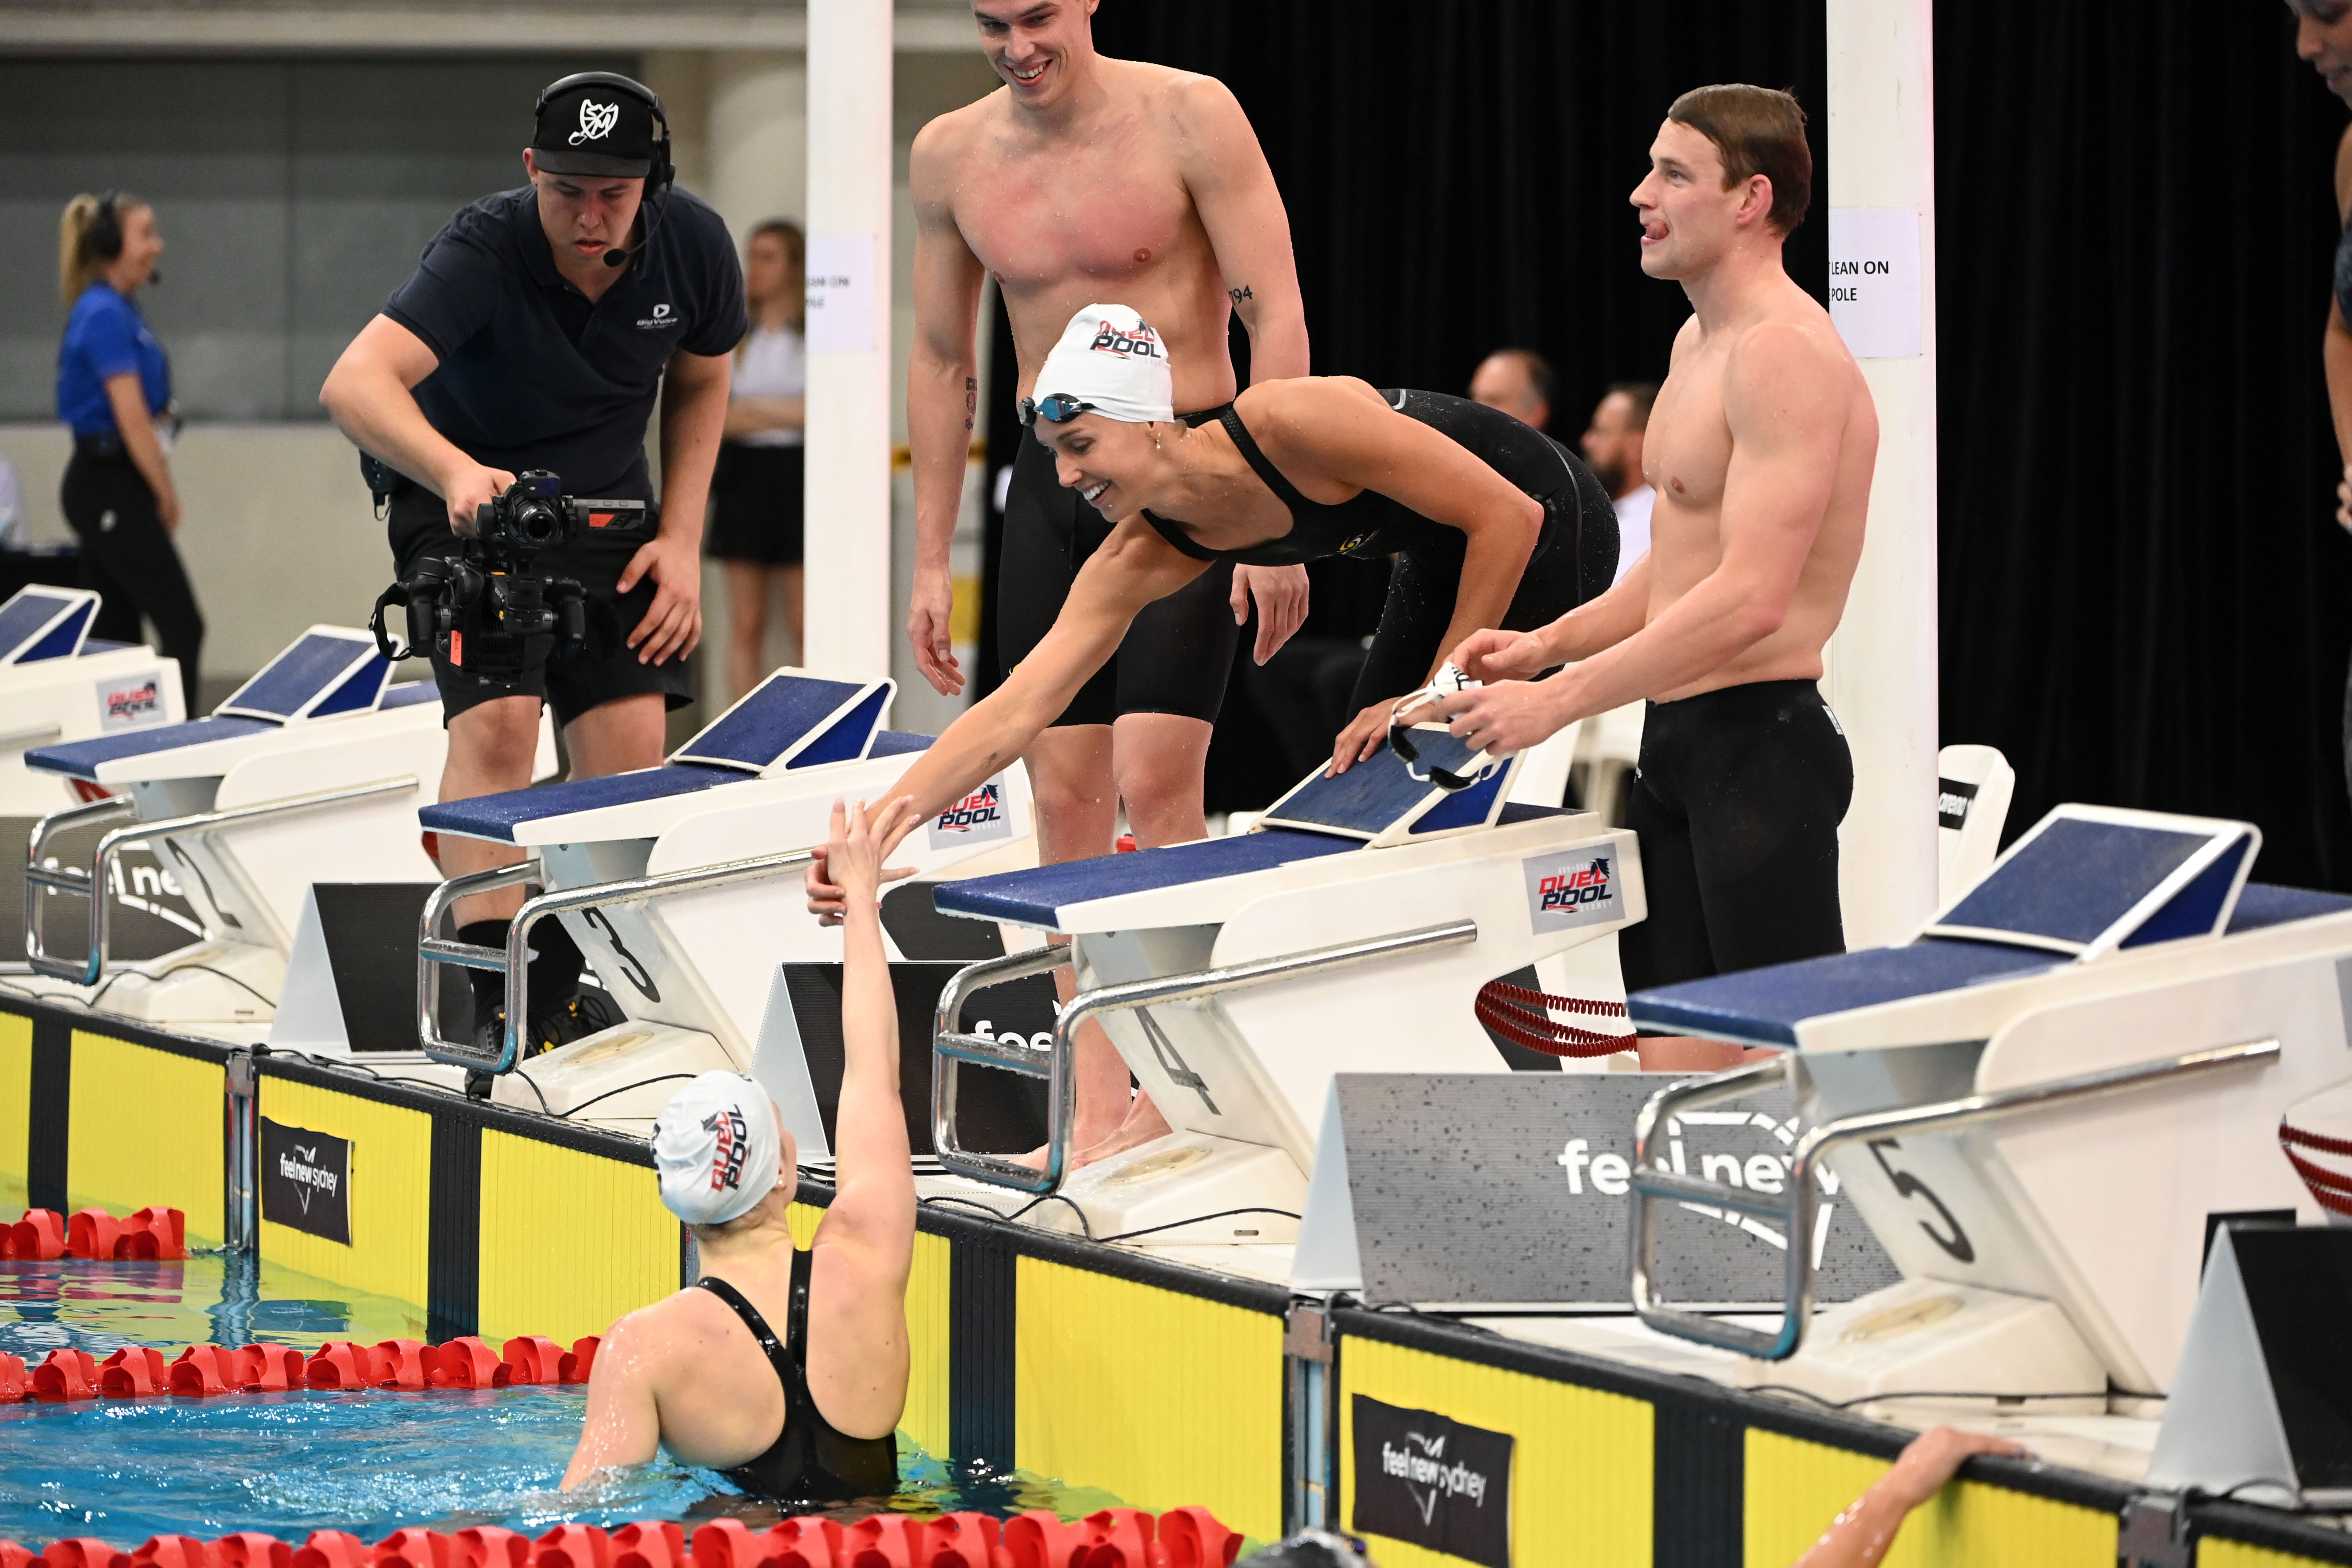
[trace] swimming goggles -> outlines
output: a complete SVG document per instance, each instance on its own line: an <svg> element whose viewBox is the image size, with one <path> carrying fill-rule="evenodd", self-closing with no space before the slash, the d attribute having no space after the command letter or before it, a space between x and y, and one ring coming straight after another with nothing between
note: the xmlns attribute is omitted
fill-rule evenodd
<svg viewBox="0 0 2352 1568"><path fill-rule="evenodd" d="M1096 411L1097 405L1064 394L1053 394L1042 399L1024 398L1019 402L1020 422L1024 427L1033 425L1038 417L1055 424L1066 422L1082 413Z"/></svg>
<svg viewBox="0 0 2352 1568"><path fill-rule="evenodd" d="M1450 662L1442 668L1430 684L1398 700L1391 707L1386 742L1405 765L1408 776L1417 782L1432 783L1446 793L1455 793L1482 782L1506 763L1508 757L1495 757L1483 751L1465 760L1465 772L1459 773L1430 763L1425 773L1416 768L1421 760L1419 750L1410 739L1412 726L1399 724L1402 714L1444 696L1467 689L1474 682Z"/></svg>

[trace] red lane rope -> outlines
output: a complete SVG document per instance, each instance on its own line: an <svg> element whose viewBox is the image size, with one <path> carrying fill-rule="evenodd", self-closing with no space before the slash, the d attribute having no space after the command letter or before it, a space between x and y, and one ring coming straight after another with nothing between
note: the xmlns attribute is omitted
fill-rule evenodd
<svg viewBox="0 0 2352 1568"><path fill-rule="evenodd" d="M1599 1032L1556 1021L1548 1015L1555 1012L1579 1016L1622 1018L1628 1015L1625 1004L1555 995L1495 980L1480 989L1473 1011L1484 1026L1521 1047L1559 1058L1584 1058L1605 1056L1633 1047L1637 1037L1631 1032L1617 1034Z"/></svg>

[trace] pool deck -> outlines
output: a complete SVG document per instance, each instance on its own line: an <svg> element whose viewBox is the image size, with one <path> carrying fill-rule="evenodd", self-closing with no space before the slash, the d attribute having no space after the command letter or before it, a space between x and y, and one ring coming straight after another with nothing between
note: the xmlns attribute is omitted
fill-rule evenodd
<svg viewBox="0 0 2352 1568"><path fill-rule="evenodd" d="M914 1372L903 1428L933 1455L1087 1482L1147 1510L1198 1504L1260 1540L1310 1521L1349 1521L1358 1461L1352 1433L1366 1399L1508 1437L1517 1564L1759 1564L1792 1560L1900 1447L1906 1428L1728 1387L1729 1357L1653 1334L1624 1315L1441 1317L1294 1295L1286 1247L1098 1245L940 1203L922 1209L908 1306ZM690 1281L693 1260L683 1228L659 1205L645 1142L357 1071L163 1033L87 1012L0 999L0 1190L47 1208L180 1206L196 1246L229 1239L228 1173L245 1127L348 1143L347 1240L263 1216L253 1239L262 1262L421 1310L429 1338L542 1334L564 1343ZM1917 1517L1933 1562L1998 1561L2111 1568L2125 1514L2171 1504L2138 1483L2155 1423L2126 1416L2000 1420L2042 1457L2032 1461L1977 1460L1946 1503ZM2332 1524L2250 1504L2199 1501L2189 1509L2211 1564L2352 1563L2352 1535ZM813 1230L830 1189L804 1175L795 1228ZM1410 1546L1376 1537L1385 1560L1417 1561Z"/></svg>

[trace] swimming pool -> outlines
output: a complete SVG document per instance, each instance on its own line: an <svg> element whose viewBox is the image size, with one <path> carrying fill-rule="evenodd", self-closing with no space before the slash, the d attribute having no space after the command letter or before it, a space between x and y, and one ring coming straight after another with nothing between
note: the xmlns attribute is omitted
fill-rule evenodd
<svg viewBox="0 0 2352 1568"><path fill-rule="evenodd" d="M565 1521L613 1526L636 1520L773 1519L774 1507L738 1497L715 1473L661 1462L623 1472L599 1489L559 1492L585 1406L583 1389L540 1386L470 1392L261 1394L0 1405L0 1537L29 1543L90 1534L128 1548L157 1533L210 1537L252 1529L295 1540L312 1529L341 1529L372 1541L405 1526L450 1531L491 1524L534 1535ZM34 1362L64 1346L102 1356L125 1344L278 1342L311 1349L326 1341L424 1337L420 1312L409 1304L363 1297L239 1254L212 1254L177 1263L0 1262L0 1350ZM835 1511L848 1518L881 1508L918 1513L974 1510L1003 1516L1040 1507L1074 1519L1120 1501L1109 1493L1041 1478L950 1465L923 1453L901 1436L898 1492Z"/></svg>

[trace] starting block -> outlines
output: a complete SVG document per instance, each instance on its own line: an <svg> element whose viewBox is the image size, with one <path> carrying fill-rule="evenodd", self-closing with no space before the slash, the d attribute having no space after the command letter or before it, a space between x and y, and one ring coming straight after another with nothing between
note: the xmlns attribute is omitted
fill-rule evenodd
<svg viewBox="0 0 2352 1568"><path fill-rule="evenodd" d="M1630 998L1636 1025L1783 1049L1783 1057L1664 1091L1642 1113L1636 1133L1633 1292L1637 1310L1654 1329L1744 1353L1738 1381L1794 1386L1839 1404L1924 1395L2032 1400L2042 1413L2106 1412L2112 1398L2161 1395L2173 1386L2213 1228L2245 1215L2320 1216L2279 1142L2284 1112L2344 1078L2352 981L2352 899L2249 883L2261 834L2242 823L2067 805L2053 810L1906 943L1668 986ZM1811 1258L1791 1247L1779 1329L1757 1330L1666 1305L1655 1291L1657 1205L1694 1202L1810 1228L1824 1164L1906 1278L1814 1319ZM1675 1172L1662 1160L1662 1130L1678 1113L1785 1081L1807 1124L1784 1194L1768 1196Z"/></svg>
<svg viewBox="0 0 2352 1568"><path fill-rule="evenodd" d="M436 694L430 683L389 686L391 668L362 630L314 626L205 719L37 747L26 754L29 769L101 792L104 799L45 816L32 835L26 875L26 951L37 977L47 977L56 994L129 1017L248 1043L263 1037L272 1017L308 890L314 881L433 881L436 875L415 829L414 810L436 792L446 746ZM160 960L122 964L109 955L109 900L89 895L109 884L111 863L128 843L144 840L175 874L205 930L200 942ZM52 955L43 934L51 910L68 899L87 911L87 956ZM48 845L61 831L110 825L89 868L58 865ZM542 765L552 766L551 734L541 731Z"/></svg>
<svg viewBox="0 0 2352 1568"><path fill-rule="evenodd" d="M494 1102L644 1133L683 1078L714 1068L759 1073L784 1105L814 1105L786 1003L775 1017L785 963L841 963L843 936L809 918L801 875L814 847L825 843L835 800L880 802L932 738L883 729L895 683L831 679L791 668L775 672L657 768L428 806L419 818L428 829L521 847L531 859L444 883L426 903L420 937L417 1025L421 1047L435 1059L487 1076ZM929 882L950 867L1034 859L1026 774L1016 763L905 841L892 862L916 867L919 881L892 887L883 901L886 945L892 959L936 956L919 949ZM526 1061L520 1054L521 1021L528 1019L528 952L532 926L547 918L560 919L629 1021ZM509 1004L505 1037L487 1048L440 1035L440 973L448 966L503 970ZM460 897L528 882L541 889L522 905L503 950L459 942L439 934L444 914Z"/></svg>
<svg viewBox="0 0 2352 1568"><path fill-rule="evenodd" d="M1072 935L1071 944L973 964L940 995L934 1050L934 1143L951 1173L1021 1192L1058 1194L1066 1203L1031 1206L1030 1223L1113 1237L1150 1229L1160 1245L1294 1241L1334 1072L1504 1072L1510 1068L1474 1011L1487 983L1587 943L1613 962L1614 935L1646 909L1634 837L1589 814L1507 803L1517 756L1450 795L1385 750L1336 779L1312 774L1239 836L961 880L936 890L936 907L950 914ZM1097 1020L1174 1131L1071 1173L1075 1029ZM964 1147L958 1135L958 1073L976 1065L1047 1079L1050 1133L1042 1171ZM962 1031L962 1007L980 990L1065 963L1073 965L1078 994L1062 1012L1047 1048ZM1468 755L1464 743L1433 725L1413 732L1425 764L1456 770Z"/></svg>
<svg viewBox="0 0 2352 1568"><path fill-rule="evenodd" d="M28 585L0 605L0 816L40 816L79 798L68 783L27 768L25 753L31 748L135 732L179 723L186 717L177 662L143 647L89 638L89 634L100 597L89 590Z"/></svg>

